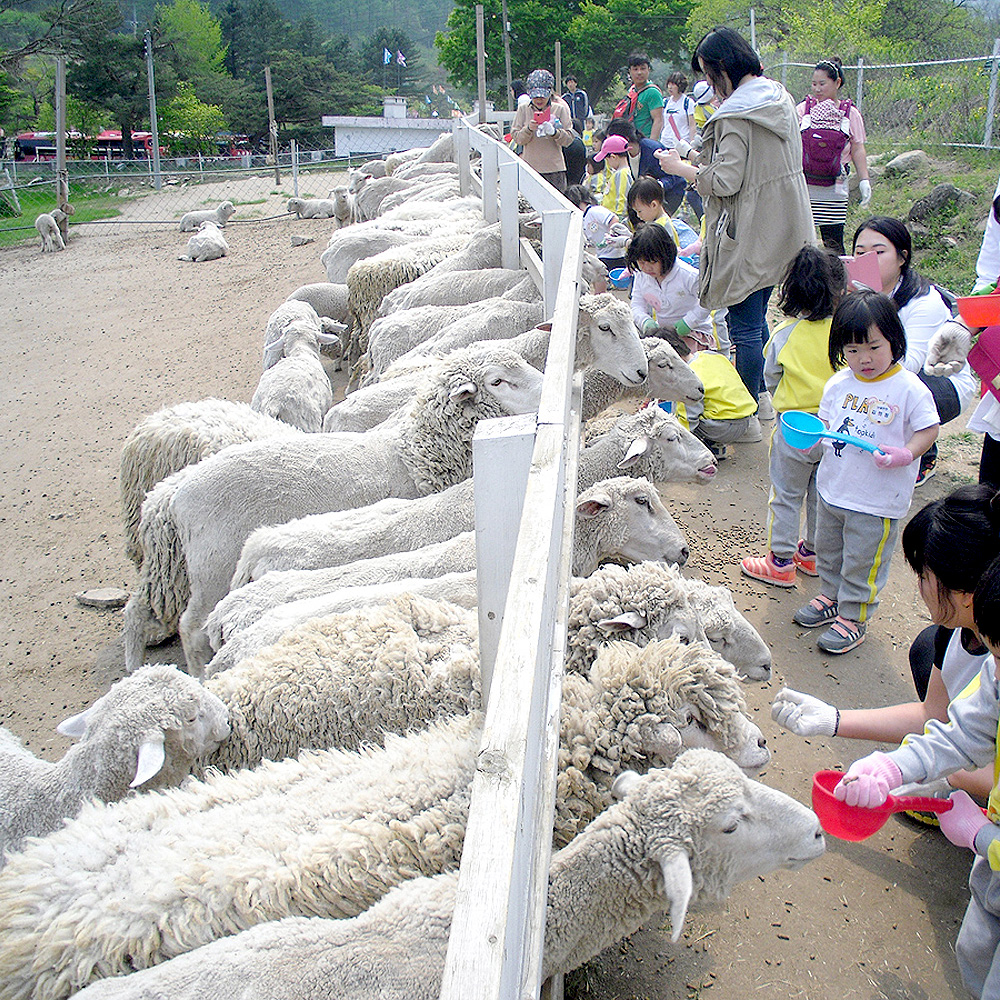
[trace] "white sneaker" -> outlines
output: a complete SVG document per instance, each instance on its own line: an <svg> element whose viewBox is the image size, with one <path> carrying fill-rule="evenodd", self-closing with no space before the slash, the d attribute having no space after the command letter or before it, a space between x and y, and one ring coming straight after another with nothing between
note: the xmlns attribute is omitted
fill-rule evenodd
<svg viewBox="0 0 1000 1000"><path fill-rule="evenodd" d="M749 418L747 428L743 435L736 439L735 443L756 443L762 441L763 433L758 415L754 415Z"/></svg>
<svg viewBox="0 0 1000 1000"><path fill-rule="evenodd" d="M775 419L775 413L772 402L770 393L765 391L760 394L758 401L758 408L757 417L762 421L770 421Z"/></svg>

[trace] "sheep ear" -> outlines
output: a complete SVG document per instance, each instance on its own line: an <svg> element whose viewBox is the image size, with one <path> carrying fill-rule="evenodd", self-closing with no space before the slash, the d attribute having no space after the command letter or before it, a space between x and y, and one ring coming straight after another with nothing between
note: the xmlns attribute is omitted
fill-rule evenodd
<svg viewBox="0 0 1000 1000"><path fill-rule="evenodd" d="M545 322L539 323L536 325L536 329L546 332L551 332L552 328L552 321L547 321Z"/></svg>
<svg viewBox="0 0 1000 1000"><path fill-rule="evenodd" d="M626 468L636 463L650 448L650 443L648 438L644 436L632 441L624 457L617 465L618 468Z"/></svg>
<svg viewBox="0 0 1000 1000"><path fill-rule="evenodd" d="M326 317L320 317L322 331L318 336L321 343L329 343L339 339L339 335L346 331L347 327L346 325ZM329 338L324 341L324 337Z"/></svg>
<svg viewBox="0 0 1000 1000"><path fill-rule="evenodd" d="M454 400L471 399L475 397L477 390L475 383L471 382L466 382L452 388L449 393L449 397Z"/></svg>
<svg viewBox="0 0 1000 1000"><path fill-rule="evenodd" d="M82 738L85 734L86 728L93 711L94 706L90 706L82 712L64 720L57 725L56 730L61 735L75 739Z"/></svg>
<svg viewBox="0 0 1000 1000"><path fill-rule="evenodd" d="M693 882L689 859L683 852L677 851L667 858L661 859L660 864L663 877L665 895L670 903L671 939L675 944L680 938L693 890Z"/></svg>
<svg viewBox="0 0 1000 1000"><path fill-rule="evenodd" d="M145 739L139 747L136 773L129 787L135 788L143 784L155 776L162 768L165 761L164 738L162 733L158 733Z"/></svg>
<svg viewBox="0 0 1000 1000"><path fill-rule="evenodd" d="M641 780L641 776L636 772L632 770L626 770L617 776L612 785L611 791L614 798L620 800L624 798L638 785Z"/></svg>
<svg viewBox="0 0 1000 1000"><path fill-rule="evenodd" d="M576 509L578 515L586 519L594 517L611 507L612 503L611 498L605 494L599 494L578 501Z"/></svg>
<svg viewBox="0 0 1000 1000"><path fill-rule="evenodd" d="M605 619L597 622L597 627L607 633L615 633L633 629L639 629L645 627L647 623L647 617L636 611L630 611L613 618Z"/></svg>

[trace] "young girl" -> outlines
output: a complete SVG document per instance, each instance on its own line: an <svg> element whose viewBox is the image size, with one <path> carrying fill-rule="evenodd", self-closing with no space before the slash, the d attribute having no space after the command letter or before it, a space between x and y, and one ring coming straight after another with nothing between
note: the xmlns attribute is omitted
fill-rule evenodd
<svg viewBox="0 0 1000 1000"><path fill-rule="evenodd" d="M908 512L918 468L916 460L937 438L939 419L931 391L900 364L906 353L905 335L892 300L881 293L864 290L843 298L834 313L829 342L829 359L832 369L847 365L826 383L818 413L828 428L870 441L880 449L872 454L847 443L824 440L824 452L817 474L818 506L816 532L817 567L822 587L820 594L793 614L795 623L810 628L830 625L817 640L821 651L842 654L863 643L868 621L877 607L878 595L888 576L890 560L898 532L898 519Z"/></svg>
<svg viewBox="0 0 1000 1000"><path fill-rule="evenodd" d="M834 374L828 356L832 315L846 287L845 267L839 257L823 247L803 246L786 270L777 305L788 318L776 328L765 346L764 380L776 411L799 410L817 413L827 380ZM816 472L824 450L819 444L806 451L792 448L779 432L772 437L769 454L770 491L767 517L768 554L744 558L740 564L743 575L780 587L795 587L797 569L809 576L816 576L815 536L816 522ZM805 534L799 537L803 501L806 505Z"/></svg>
<svg viewBox="0 0 1000 1000"><path fill-rule="evenodd" d="M628 221L634 230L643 223L655 223L663 227L673 238L678 248L680 258L697 268L699 263L698 252L700 248L700 240L697 233L683 220L673 218L666 213L663 202L663 189L659 181L651 177L641 176L628 189L627 199Z"/></svg>
<svg viewBox="0 0 1000 1000"><path fill-rule="evenodd" d="M594 249L598 257L609 271L626 266L624 248L629 240L630 232L614 213L598 203L597 199L591 190L582 185L571 185L566 192L566 198L583 212L584 218L583 227L585 240L588 246Z"/></svg>
<svg viewBox="0 0 1000 1000"><path fill-rule="evenodd" d="M677 245L663 227L652 224L643 224L629 243L626 253L627 266L634 276L631 294L632 316L642 334L654 336L663 328L673 329L694 350L714 346L710 315L698 302L698 272L687 263L677 260Z"/></svg>
<svg viewBox="0 0 1000 1000"><path fill-rule="evenodd" d="M605 172L608 174L602 204L621 218L625 215L627 192L632 180L628 160L628 143L622 136L610 135L603 142L600 151L593 156L596 162L606 161Z"/></svg>

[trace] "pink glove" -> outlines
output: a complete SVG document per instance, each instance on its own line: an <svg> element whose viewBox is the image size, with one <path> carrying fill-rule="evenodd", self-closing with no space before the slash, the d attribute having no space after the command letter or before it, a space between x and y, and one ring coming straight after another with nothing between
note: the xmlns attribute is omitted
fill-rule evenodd
<svg viewBox="0 0 1000 1000"><path fill-rule="evenodd" d="M914 457L911 451L905 447L901 448L885 445L879 445L879 451L872 454L876 465L880 468L895 468L907 466L913 463Z"/></svg>
<svg viewBox="0 0 1000 1000"><path fill-rule="evenodd" d="M983 811L965 791L957 790L949 797L954 806L949 811L938 814L942 832L954 845L973 850L976 836L983 827L990 824Z"/></svg>
<svg viewBox="0 0 1000 1000"><path fill-rule="evenodd" d="M874 808L884 804L890 791L903 783L901 772L893 760L884 753L877 751L853 763L847 771L845 776L834 789L834 797L852 806L861 806L867 808Z"/></svg>

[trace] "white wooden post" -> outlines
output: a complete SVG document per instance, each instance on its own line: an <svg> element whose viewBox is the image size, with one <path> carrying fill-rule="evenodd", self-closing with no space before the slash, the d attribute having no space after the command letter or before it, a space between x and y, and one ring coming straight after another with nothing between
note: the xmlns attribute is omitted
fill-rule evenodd
<svg viewBox="0 0 1000 1000"><path fill-rule="evenodd" d="M483 214L487 223L496 223L500 217L498 183L499 185L499 150L492 146L482 151L480 162L482 192Z"/></svg>
<svg viewBox="0 0 1000 1000"><path fill-rule="evenodd" d="M501 266L508 269L517 269L520 265L519 225L516 207L518 203L518 180L519 166L517 162L505 162L499 166L499 181L500 201L503 208L501 212ZM509 206L515 206L512 211Z"/></svg>
<svg viewBox="0 0 1000 1000"><path fill-rule="evenodd" d="M458 165L460 194L465 197L471 193L472 185L468 128L460 119L456 119L453 125L454 147L454 154Z"/></svg>
<svg viewBox="0 0 1000 1000"><path fill-rule="evenodd" d="M572 210L564 211L557 210L542 212L543 247L549 249L544 254L542 263L544 280L543 299L545 306L545 315L550 317L554 313L563 261L561 253L551 251L566 246L569 234L569 223L573 214Z"/></svg>

